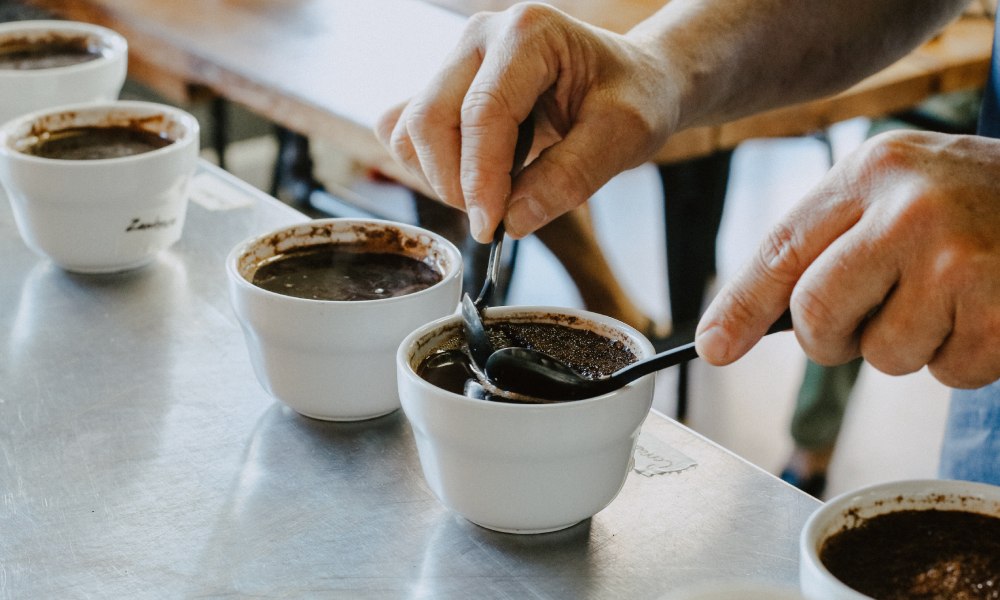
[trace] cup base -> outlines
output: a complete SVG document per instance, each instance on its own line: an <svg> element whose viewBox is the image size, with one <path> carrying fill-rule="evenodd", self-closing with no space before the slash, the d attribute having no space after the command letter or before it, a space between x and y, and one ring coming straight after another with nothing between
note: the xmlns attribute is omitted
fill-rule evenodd
<svg viewBox="0 0 1000 600"><path fill-rule="evenodd" d="M533 529L509 528L481 523L468 519L467 520L474 524L485 529L502 533L524 535L533 535L538 534L551 533L567 529L581 523L585 520L580 520L557 526Z"/></svg>
<svg viewBox="0 0 1000 600"><path fill-rule="evenodd" d="M73 273L90 275L91 274L111 274L140 269L149 265L156 261L157 255L146 257L136 261L120 265L108 266L78 266L62 264L53 260L54 264L65 271Z"/></svg>
<svg viewBox="0 0 1000 600"><path fill-rule="evenodd" d="M399 410L398 408L393 408L387 411L380 411L369 415L353 416L344 417L309 413L290 407L296 412L301 415L311 419L330 422L353 422L369 420L385 416Z"/></svg>

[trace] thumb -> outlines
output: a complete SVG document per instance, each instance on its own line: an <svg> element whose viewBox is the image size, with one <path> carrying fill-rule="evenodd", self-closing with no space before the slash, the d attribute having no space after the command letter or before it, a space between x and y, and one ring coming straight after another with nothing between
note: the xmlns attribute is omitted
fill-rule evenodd
<svg viewBox="0 0 1000 600"><path fill-rule="evenodd" d="M831 244L856 223L862 211L861 202L838 194L830 180L809 195L774 227L759 246L754 256L715 297L702 317L697 329L695 340L699 356L710 363L718 365L728 364L740 358L756 344L775 321L788 307L793 290L805 271Z"/></svg>

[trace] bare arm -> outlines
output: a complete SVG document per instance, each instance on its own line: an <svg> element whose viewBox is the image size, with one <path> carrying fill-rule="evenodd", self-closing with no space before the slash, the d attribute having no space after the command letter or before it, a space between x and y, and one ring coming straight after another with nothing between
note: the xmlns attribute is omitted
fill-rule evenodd
<svg viewBox="0 0 1000 600"><path fill-rule="evenodd" d="M841 0L837 1L731 0L716 3L699 0L674 0L627 35L639 43L656 47L673 72L683 78L678 128L720 122L764 110L837 92L899 59L961 13L969 0Z"/></svg>

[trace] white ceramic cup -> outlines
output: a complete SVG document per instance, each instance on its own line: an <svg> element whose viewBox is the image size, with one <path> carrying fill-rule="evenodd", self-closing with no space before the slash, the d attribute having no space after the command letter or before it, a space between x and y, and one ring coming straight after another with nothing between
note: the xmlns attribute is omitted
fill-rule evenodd
<svg viewBox="0 0 1000 600"><path fill-rule="evenodd" d="M323 420L350 421L374 418L397 410L400 405L396 388L394 359L400 342L418 326L455 312L461 291L462 259L458 249L442 236L412 225L371 219L321 219L287 227L244 241L233 249L226 260L231 302L244 332L253 368L261 384L271 395L305 416ZM401 296L374 300L342 301L304 299L268 291L251 283L258 266L294 248L332 243L371 244L374 249L385 251L385 239L395 240L388 249L423 261L442 273L442 280L428 288Z"/></svg>
<svg viewBox="0 0 1000 600"><path fill-rule="evenodd" d="M422 360L449 337L461 332L461 316L452 316L418 328L401 343L396 359L399 393L404 412L411 422L425 479L440 502L475 524L494 530L515 533L540 533L567 528L598 513L618 495L632 466L636 441L652 403L654 376L646 376L615 392L585 400L547 404L515 404L477 400L436 387L416 374ZM633 328L603 315L566 308L542 307L496 307L485 310L484 321L507 320L572 324L623 342L640 360L655 353L649 341Z"/></svg>
<svg viewBox="0 0 1000 600"><path fill-rule="evenodd" d="M926 510L930 509L967 511L1000 517L1000 487L986 484L951 480L904 480L879 484L842 494L830 500L814 512L807 521L800 535L800 584L803 595L809 600L868 600L869 597L851 588L839 580L824 566L819 557L822 546L828 538L845 528L856 526L859 522L884 514L901 510Z"/></svg>
<svg viewBox="0 0 1000 600"><path fill-rule="evenodd" d="M99 58L75 64L36 69L0 69L0 124L23 114L65 104L112 101L118 97L126 77L128 52L126 39L110 29L86 23L52 20L6 22L0 25L0 51L17 44L38 42L55 39L84 39L86 44L99 54Z"/></svg>
<svg viewBox="0 0 1000 600"><path fill-rule="evenodd" d="M121 271L145 265L180 238L186 214L190 179L198 163L199 127L197 120L186 112L170 106L145 102L116 101L55 107L15 118L0 128L0 181L6 190L20 234L29 247L68 271L93 273ZM22 151L44 132L55 132L72 126L135 126L169 138L173 142L159 149L129 156L92 160L66 160L36 156Z"/></svg>

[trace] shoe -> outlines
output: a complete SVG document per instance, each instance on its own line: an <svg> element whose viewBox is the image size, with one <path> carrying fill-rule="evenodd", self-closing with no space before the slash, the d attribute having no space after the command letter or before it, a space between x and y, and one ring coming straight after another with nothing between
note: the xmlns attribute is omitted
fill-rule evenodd
<svg viewBox="0 0 1000 600"><path fill-rule="evenodd" d="M804 492L818 499L822 499L823 494L827 483L825 472L814 473L804 478L787 467L779 474L780 479L794 486Z"/></svg>

